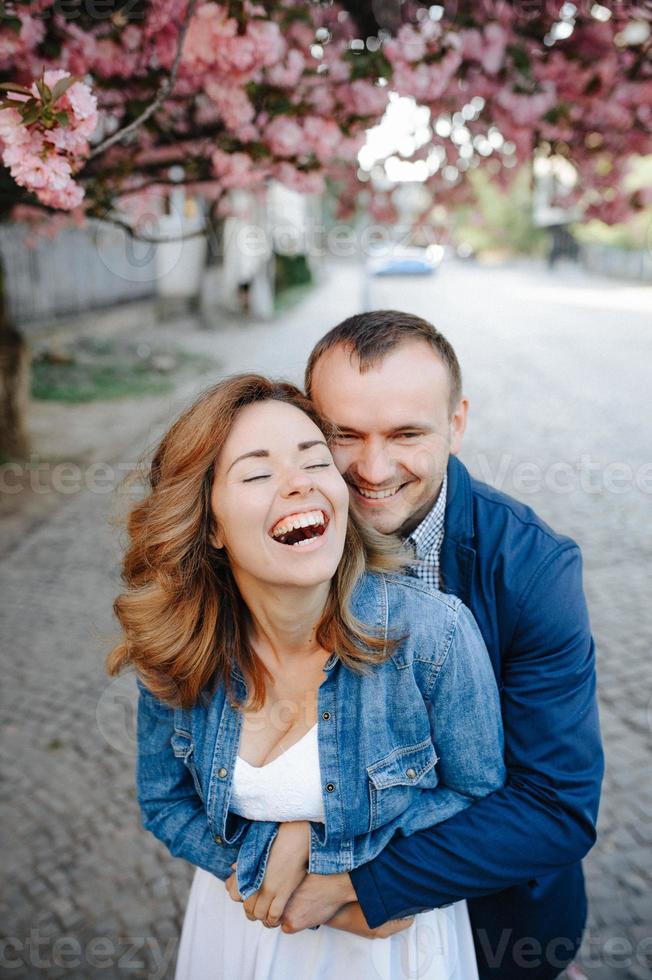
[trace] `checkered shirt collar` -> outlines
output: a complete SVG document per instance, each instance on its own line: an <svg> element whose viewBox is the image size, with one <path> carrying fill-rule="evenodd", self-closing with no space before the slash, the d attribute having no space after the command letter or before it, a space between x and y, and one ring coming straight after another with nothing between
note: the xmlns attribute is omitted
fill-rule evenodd
<svg viewBox="0 0 652 980"><path fill-rule="evenodd" d="M436 502L420 524L406 537L406 543L414 545L416 558L426 559L434 549L439 547L443 538L447 491L447 474L445 474Z"/></svg>

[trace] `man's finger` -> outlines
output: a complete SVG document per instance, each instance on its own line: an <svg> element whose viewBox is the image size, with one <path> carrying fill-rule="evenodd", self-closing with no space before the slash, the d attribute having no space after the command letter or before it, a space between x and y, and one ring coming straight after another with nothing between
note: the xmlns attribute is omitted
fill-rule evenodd
<svg viewBox="0 0 652 980"><path fill-rule="evenodd" d="M281 918L289 896L277 895L271 903L265 920L265 925L272 928L279 926Z"/></svg>

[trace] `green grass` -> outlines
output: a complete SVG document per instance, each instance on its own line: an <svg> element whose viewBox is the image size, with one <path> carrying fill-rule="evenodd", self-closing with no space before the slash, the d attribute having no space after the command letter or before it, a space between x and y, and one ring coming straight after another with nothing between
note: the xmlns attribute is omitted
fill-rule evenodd
<svg viewBox="0 0 652 980"><path fill-rule="evenodd" d="M216 367L217 363L210 357L190 353L180 348L151 348L147 345L101 340L86 339L78 341L74 348L64 352L65 360L46 355L34 359L32 363L31 395L35 400L77 403L171 393L180 374L186 377L192 374L201 375ZM160 354L172 359L172 366L162 371L155 363Z"/></svg>

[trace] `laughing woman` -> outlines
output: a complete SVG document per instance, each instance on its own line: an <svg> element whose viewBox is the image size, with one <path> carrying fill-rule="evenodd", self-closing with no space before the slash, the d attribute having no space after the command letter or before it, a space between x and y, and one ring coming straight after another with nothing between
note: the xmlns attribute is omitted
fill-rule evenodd
<svg viewBox="0 0 652 980"><path fill-rule="evenodd" d="M170 428L153 456L147 495L133 507L128 524L130 542L121 573L127 588L113 604L125 636L106 661L111 676L129 664L136 670L138 687L137 788L143 823L173 854L196 865L177 958L176 980L300 980L352 975L359 979L473 980L478 976L465 902L423 912L379 930L368 929L357 902L346 904L325 927L289 934L278 928L286 904L305 874L345 873L376 856L394 834L409 834L442 821L503 785L504 774L498 693L486 649L472 616L458 599L428 590L415 579L395 573L403 568L395 542L362 531L348 513L348 490L329 453L330 430L298 388L245 374L211 386Z"/></svg>

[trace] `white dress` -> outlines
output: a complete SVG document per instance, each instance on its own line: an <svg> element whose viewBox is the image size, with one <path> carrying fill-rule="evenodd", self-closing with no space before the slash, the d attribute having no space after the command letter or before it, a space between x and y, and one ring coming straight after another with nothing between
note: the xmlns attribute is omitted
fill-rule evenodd
<svg viewBox="0 0 652 980"><path fill-rule="evenodd" d="M371 940L325 926L288 935L279 928L266 928L261 922L248 920L241 904L231 899L222 880L198 867L191 885L178 952L175 980L334 980L338 978L361 980L479 980L466 902L458 902L446 908L419 913L409 928L388 938ZM238 756L234 772L230 809L250 819L282 821L303 820L324 821L317 734L317 724L298 742L265 766L255 768Z"/></svg>

